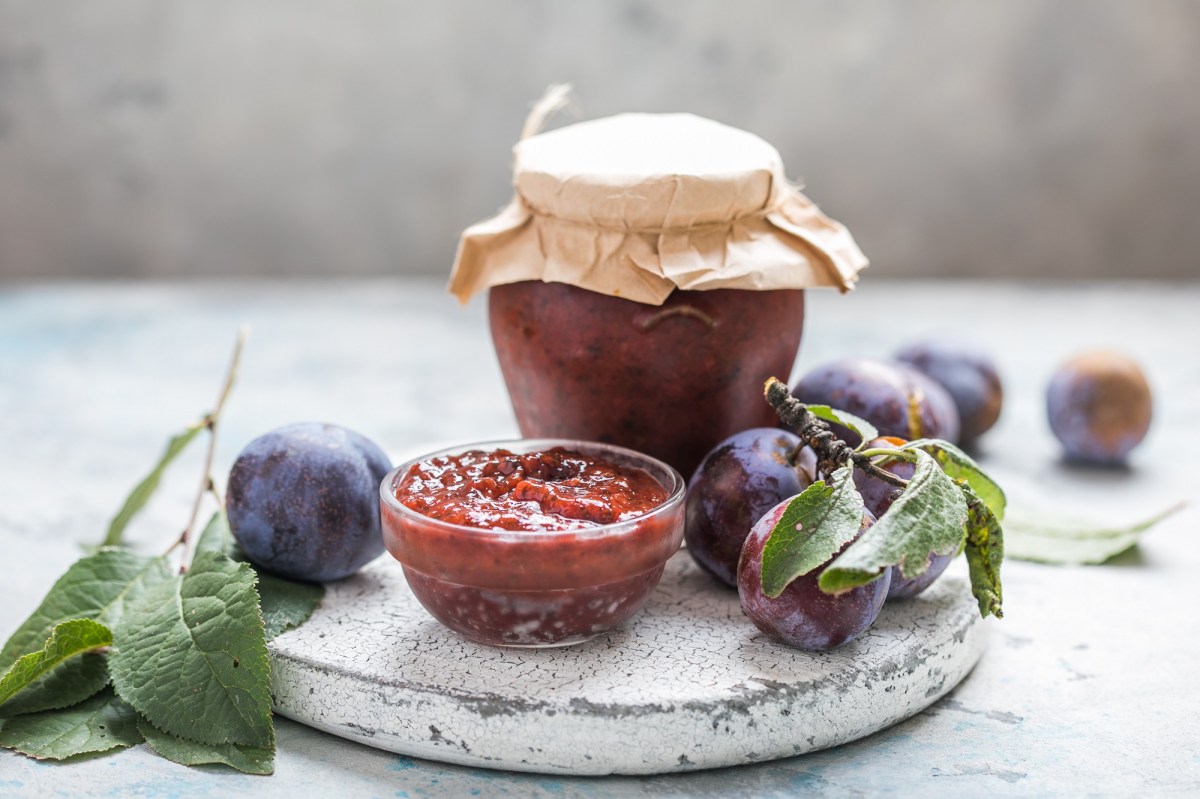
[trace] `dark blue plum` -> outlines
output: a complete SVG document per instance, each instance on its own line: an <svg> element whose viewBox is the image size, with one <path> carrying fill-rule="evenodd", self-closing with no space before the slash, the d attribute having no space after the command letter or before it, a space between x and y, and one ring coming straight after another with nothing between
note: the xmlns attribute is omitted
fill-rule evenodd
<svg viewBox="0 0 1200 799"><path fill-rule="evenodd" d="M799 449L802 440L792 433L774 428L754 428L734 435L718 444L703 460L690 481L687 496L685 534L688 551L700 566L719 580L732 587L737 586L737 566L743 543L751 528L762 515L782 500L800 493L815 480L815 455L810 448Z"/></svg>
<svg viewBox="0 0 1200 799"><path fill-rule="evenodd" d="M341 427L318 423L300 423L281 427L250 442L235 461L228 482L227 511L231 530L241 550L254 565L295 580L325 582L348 577L383 552L380 517L379 485L392 466L380 448L361 435Z"/></svg>
<svg viewBox="0 0 1200 799"><path fill-rule="evenodd" d="M809 372L792 388L792 395L804 403L828 405L858 416L875 425L881 435L895 436L908 440L925 437L956 441L959 434L959 419L954 403L945 389L923 374L906 365L869 358L847 358L824 364ZM853 446L859 443L859 436L837 425L833 431Z"/></svg>
<svg viewBox="0 0 1200 799"><path fill-rule="evenodd" d="M985 354L965 348L931 341L911 345L896 353L895 359L916 369L940 384L950 396L956 407L960 422L959 440L968 446L997 422L1002 408L1003 394L999 375L992 360Z"/></svg>
<svg viewBox="0 0 1200 799"><path fill-rule="evenodd" d="M911 598L921 593L939 577L954 558L954 554L944 555L932 553L924 571L911 578L905 578L898 567L891 567L891 581L887 596L889 600ZM863 499L865 507L877 518L882 517L891 506L900 489L884 480L868 474L860 469L855 469L854 474L855 485ZM915 463L898 460L879 464L887 471L906 480L912 478L915 470ZM872 441L869 446L873 448L902 446L905 442L894 438L880 438Z"/></svg>
<svg viewBox="0 0 1200 799"><path fill-rule="evenodd" d="M1070 459L1097 464L1121 464L1148 433L1152 417L1152 394L1143 372L1135 361L1125 355L1109 351L1091 351L1067 361L1055 374L1047 391L1047 407L1050 426Z"/></svg>
<svg viewBox="0 0 1200 799"><path fill-rule="evenodd" d="M818 579L826 564L792 581L777 598L769 598L763 593L761 581L762 553L771 532L786 508L789 500L785 500L768 512L755 524L745 542L739 563L737 584L743 611L762 632L787 645L811 651L828 651L849 642L868 628L877 617L885 601L891 581L891 571L867 584L836 595L828 594L819 589ZM875 520L868 514L864 514L860 536Z"/></svg>

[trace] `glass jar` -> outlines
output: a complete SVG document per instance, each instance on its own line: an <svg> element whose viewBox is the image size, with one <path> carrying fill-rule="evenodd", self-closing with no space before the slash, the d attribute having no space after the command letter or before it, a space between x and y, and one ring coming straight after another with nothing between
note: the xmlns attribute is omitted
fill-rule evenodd
<svg viewBox="0 0 1200 799"><path fill-rule="evenodd" d="M616 444L662 459L689 477L705 454L721 440L746 428L775 425L775 415L762 396L763 382L772 375L787 379L800 342L804 316L804 290L753 291L729 289L673 292L661 306L647 305L564 284L524 281L489 289L489 314L491 334L521 432L529 437L570 437Z"/></svg>
<svg viewBox="0 0 1200 799"><path fill-rule="evenodd" d="M755 135L688 114L624 114L526 137L515 147L513 202L496 217L469 228L463 235L449 288L463 301L488 289L491 333L522 434L603 441L639 450L666 461L688 477L711 446L742 429L776 423L761 393L766 377L788 378L804 326L804 290L817 286L849 291L867 262L844 227L825 216L786 179L778 151Z"/></svg>

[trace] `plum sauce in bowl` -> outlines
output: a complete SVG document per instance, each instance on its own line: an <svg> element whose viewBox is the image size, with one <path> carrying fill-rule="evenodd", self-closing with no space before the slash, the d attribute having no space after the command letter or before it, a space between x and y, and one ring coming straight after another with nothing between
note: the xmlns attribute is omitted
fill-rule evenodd
<svg viewBox="0 0 1200 799"><path fill-rule="evenodd" d="M560 439L531 439L466 445L431 453L400 465L384 478L380 489L383 538L388 551L401 564L412 592L429 613L448 628L482 644L518 647L565 646L585 641L623 624L641 608L660 579L665 563L680 548L684 522L684 480L670 465L632 450L600 443Z"/></svg>

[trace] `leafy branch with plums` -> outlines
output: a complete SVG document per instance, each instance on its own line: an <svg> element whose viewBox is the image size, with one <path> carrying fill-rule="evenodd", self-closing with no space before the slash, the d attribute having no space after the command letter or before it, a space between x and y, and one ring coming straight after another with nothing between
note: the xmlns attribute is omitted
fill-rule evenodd
<svg viewBox="0 0 1200 799"><path fill-rule="evenodd" d="M954 444L938 438L881 436L872 422L825 404L801 402L779 379L770 378L763 393L780 418L782 429L758 428L739 433L718 445L702 462L689 486L687 530L688 551L705 570L738 590L744 612L766 634L788 645L822 652L848 643L872 624L887 600L911 599L930 586L959 552L966 554L972 590L982 616L1002 616L1001 571L1005 494L971 457ZM905 370L881 380L865 379L880 407L869 407L878 418L890 419L892 428L919 431L945 425L924 402L925 393L904 383L914 378ZM808 392L823 396L845 397L845 387L876 366L849 362L812 377L836 385L836 390ZM887 407L888 390L897 384L903 388ZM868 408L859 396L853 404Z"/></svg>

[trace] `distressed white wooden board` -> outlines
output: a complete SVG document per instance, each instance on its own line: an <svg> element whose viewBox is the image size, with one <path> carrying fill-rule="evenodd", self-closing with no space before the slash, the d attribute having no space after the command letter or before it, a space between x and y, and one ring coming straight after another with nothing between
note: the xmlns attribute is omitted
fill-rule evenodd
<svg viewBox="0 0 1200 799"><path fill-rule="evenodd" d="M552 774L649 774L712 768L793 756L854 740L914 715L952 689L974 666L986 646L986 630L963 578L946 575L918 599L887 605L873 627L857 640L830 654L809 654L778 645L758 632L742 614L735 592L716 585L682 551L673 558L645 610L619 630L575 647L537 650L483 647L446 630L423 610L409 591L399 566L385 555L355 577L333 585L309 622L270 643L275 711L311 726L385 750L457 764Z"/></svg>

